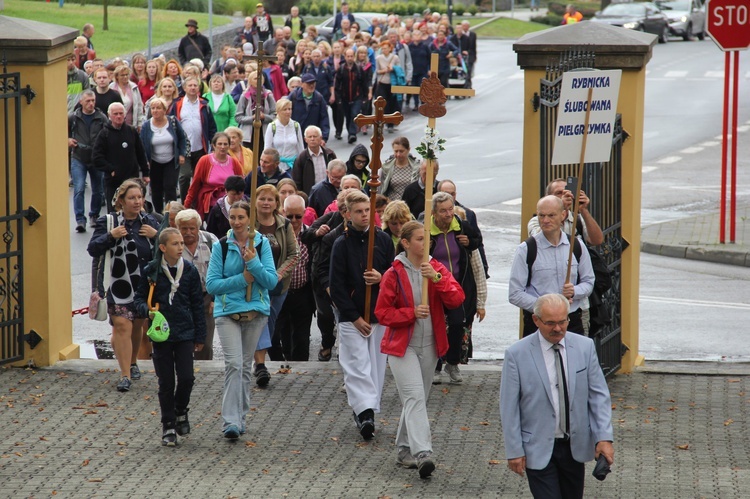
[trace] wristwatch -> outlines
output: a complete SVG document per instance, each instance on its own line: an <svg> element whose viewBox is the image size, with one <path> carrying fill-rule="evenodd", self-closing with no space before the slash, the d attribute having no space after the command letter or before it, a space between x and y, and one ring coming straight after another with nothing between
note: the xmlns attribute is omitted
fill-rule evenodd
<svg viewBox="0 0 750 499"><path fill-rule="evenodd" d="M432 278L432 282L434 283L438 283L442 278L442 274L438 272L437 272L435 276Z"/></svg>

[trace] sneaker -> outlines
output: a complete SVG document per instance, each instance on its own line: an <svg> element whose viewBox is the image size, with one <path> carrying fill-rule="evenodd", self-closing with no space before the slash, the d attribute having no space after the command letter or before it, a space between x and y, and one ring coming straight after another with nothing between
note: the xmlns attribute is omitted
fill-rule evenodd
<svg viewBox="0 0 750 499"><path fill-rule="evenodd" d="M434 374L433 380L432 383L434 385L438 385L442 384L442 371L440 370L436 370Z"/></svg>
<svg viewBox="0 0 750 499"><path fill-rule="evenodd" d="M270 374L264 364L258 364L255 371L256 383L258 387L265 388L268 384L271 378Z"/></svg>
<svg viewBox="0 0 750 499"><path fill-rule="evenodd" d="M130 379L134 381L136 380L140 380L142 377L141 373L137 364L132 364L130 367Z"/></svg>
<svg viewBox="0 0 750 499"><path fill-rule="evenodd" d="M338 140L342 140L342 135L337 133L336 135L335 133L335 138Z"/></svg>
<svg viewBox="0 0 750 499"><path fill-rule="evenodd" d="M85 233L86 231L86 226L85 222L78 222L76 228L76 232L79 233Z"/></svg>
<svg viewBox="0 0 750 499"><path fill-rule="evenodd" d="M95 228L96 227L97 217L96 217L92 215L90 216L89 217L89 225L91 228Z"/></svg>
<svg viewBox="0 0 750 499"><path fill-rule="evenodd" d="M419 472L420 478L428 478L432 473L435 469L435 464L431 456L431 452L425 451L420 453L417 457L417 467Z"/></svg>
<svg viewBox="0 0 750 499"><path fill-rule="evenodd" d="M397 464L402 466L408 469L417 469L418 465L417 459L410 453L410 448L406 447L399 447L397 459Z"/></svg>
<svg viewBox="0 0 750 499"><path fill-rule="evenodd" d="M176 421L176 430L178 435L182 436L186 435L190 433L190 425L187 414L188 410L186 410L184 414L177 416Z"/></svg>
<svg viewBox="0 0 750 499"><path fill-rule="evenodd" d="M450 383L455 384L462 383L463 379L459 369L458 365L453 365L446 363L445 368L446 373L448 374L450 379Z"/></svg>
<svg viewBox="0 0 750 499"><path fill-rule="evenodd" d="M163 430L162 439L162 446L175 447L177 440L177 436L176 432L174 428L168 428Z"/></svg>
<svg viewBox="0 0 750 499"><path fill-rule="evenodd" d="M238 439L240 435L240 431L237 426L232 424L225 428L223 432L225 438L235 440L233 439Z"/></svg>
<svg viewBox="0 0 750 499"><path fill-rule="evenodd" d="M357 141L356 136L352 135L353 136L349 136L348 141L349 144L352 144L356 142Z"/></svg>
<svg viewBox="0 0 750 499"><path fill-rule="evenodd" d="M116 388L119 392L128 392L130 389L132 384L130 379L126 377L122 377L120 381L117 383Z"/></svg>
<svg viewBox="0 0 750 499"><path fill-rule="evenodd" d="M244 421L243 421L240 428L240 435L244 435L246 432L246 425Z"/></svg>

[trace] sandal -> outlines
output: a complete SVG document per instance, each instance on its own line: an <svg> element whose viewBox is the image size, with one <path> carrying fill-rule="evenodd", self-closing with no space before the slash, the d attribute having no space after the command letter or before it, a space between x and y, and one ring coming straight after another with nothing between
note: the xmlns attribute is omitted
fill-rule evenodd
<svg viewBox="0 0 750 499"><path fill-rule="evenodd" d="M330 361L332 356L332 349L328 348L329 349L322 349L319 351L318 358L319 361L326 362Z"/></svg>

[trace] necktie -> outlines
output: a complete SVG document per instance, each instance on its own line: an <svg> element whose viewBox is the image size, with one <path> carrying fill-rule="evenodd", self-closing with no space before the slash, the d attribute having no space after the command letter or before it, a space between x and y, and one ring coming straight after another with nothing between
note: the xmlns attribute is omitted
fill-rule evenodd
<svg viewBox="0 0 750 499"><path fill-rule="evenodd" d="M557 373L558 383L559 406L560 418L560 428L566 437L570 435L570 427L568 418L569 410L569 404L567 384L559 344L556 344L552 347L555 352L555 364Z"/></svg>

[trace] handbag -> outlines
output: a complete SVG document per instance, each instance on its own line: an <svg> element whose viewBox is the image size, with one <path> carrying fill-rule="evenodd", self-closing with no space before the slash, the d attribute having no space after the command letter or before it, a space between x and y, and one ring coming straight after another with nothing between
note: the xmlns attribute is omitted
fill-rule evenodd
<svg viewBox="0 0 750 499"><path fill-rule="evenodd" d="M112 251L108 249L105 255L104 272L104 281L103 285L104 291L104 297L102 297L97 289L93 291L90 297L89 308L89 315L90 319L98 321L105 321L107 318L107 306L106 295L109 287L111 275L111 259ZM114 221L112 216L108 214L107 216L107 230L108 234L112 230Z"/></svg>

